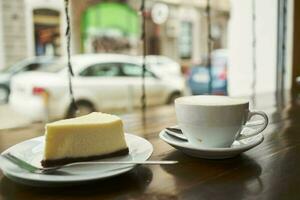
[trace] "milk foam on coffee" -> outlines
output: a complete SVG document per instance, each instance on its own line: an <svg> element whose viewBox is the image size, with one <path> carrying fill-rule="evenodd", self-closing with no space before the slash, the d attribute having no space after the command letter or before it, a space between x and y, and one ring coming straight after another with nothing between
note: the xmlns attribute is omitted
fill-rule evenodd
<svg viewBox="0 0 300 200"><path fill-rule="evenodd" d="M244 104L248 102L248 100L240 98L232 98L224 96L216 96L202 95L198 95L200 96L195 96L183 97L176 99L176 103L182 104L193 105L213 106L218 106L233 105Z"/></svg>

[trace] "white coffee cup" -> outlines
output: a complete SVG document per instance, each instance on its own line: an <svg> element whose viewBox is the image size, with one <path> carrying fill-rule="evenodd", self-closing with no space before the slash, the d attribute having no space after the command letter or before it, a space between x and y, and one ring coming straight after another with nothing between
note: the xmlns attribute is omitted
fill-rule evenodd
<svg viewBox="0 0 300 200"><path fill-rule="evenodd" d="M236 139L251 137L260 133L268 126L268 117L263 111L249 111L249 100L238 98L233 98L226 96L202 95L197 96L189 96L177 98L175 102L176 115L179 127L180 127L183 133L191 144L198 147L215 148L230 147ZM246 122L256 115L261 116L264 120L260 127L250 134L246 136L241 134L242 129L245 127Z"/></svg>

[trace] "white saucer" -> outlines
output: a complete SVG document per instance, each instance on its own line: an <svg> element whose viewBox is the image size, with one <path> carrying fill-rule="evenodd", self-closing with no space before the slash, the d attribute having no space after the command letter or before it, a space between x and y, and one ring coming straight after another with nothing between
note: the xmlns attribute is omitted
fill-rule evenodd
<svg viewBox="0 0 300 200"><path fill-rule="evenodd" d="M169 134L164 130L159 133L160 138L170 145L188 155L195 157L209 159L220 159L231 158L236 156L248 150L253 148L263 142L264 138L262 134L259 134L255 136L245 139L237 141L234 141L234 142L231 147L225 148L202 148L196 147L190 144L187 140L183 140L184 135L183 137L182 134L179 139L177 136L179 134ZM252 128L246 127L242 130L244 131L241 133L246 135L254 131L254 129Z"/></svg>
<svg viewBox="0 0 300 200"><path fill-rule="evenodd" d="M10 179L17 182L29 185L38 186L57 186L78 183L85 181L89 181L98 179L102 179L118 175L126 172L134 168L135 164L123 165L92 165L76 166L64 169L61 170L70 174L66 175L47 175L31 173L22 169L0 156L0 167L2 170L4 175ZM40 162L42 158L44 143L44 136L39 137L24 141L11 147L1 154L10 152L27 162L34 165L34 166L41 167ZM130 134L125 134L125 139L129 149L129 155L105 159L111 161L146 161L151 155L153 151L153 146L146 140L138 136Z"/></svg>

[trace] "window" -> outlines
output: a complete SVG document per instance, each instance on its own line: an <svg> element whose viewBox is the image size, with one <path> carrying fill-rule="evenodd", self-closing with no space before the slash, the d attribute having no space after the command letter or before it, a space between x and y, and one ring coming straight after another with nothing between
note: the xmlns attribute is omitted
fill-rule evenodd
<svg viewBox="0 0 300 200"><path fill-rule="evenodd" d="M24 71L30 71L37 70L40 66L40 64L38 63L33 63L29 64L29 65L25 67Z"/></svg>
<svg viewBox="0 0 300 200"><path fill-rule="evenodd" d="M193 44L192 37L192 28L193 30L192 23L190 22L184 21L182 22L181 23L181 29L179 41L179 45L180 57L184 59L186 59L191 58L192 54L192 42Z"/></svg>
<svg viewBox="0 0 300 200"><path fill-rule="evenodd" d="M141 77L142 71L142 66L137 65L128 63L124 63L122 66L122 74L123 76L136 77ZM153 74L151 72L147 71L146 71L145 75L146 77L150 77L152 76L153 78Z"/></svg>
<svg viewBox="0 0 300 200"><path fill-rule="evenodd" d="M38 71L45 72L55 73L67 68L67 63L63 62L62 62L50 61L52 62L40 63L40 67L36 70Z"/></svg>
<svg viewBox="0 0 300 200"><path fill-rule="evenodd" d="M143 25L139 9L142 1L132 0L69 0L69 9L71 29L71 38L70 45L65 35L67 28L65 2L54 0L0 0L0 84L11 90L0 92L0 105L2 100L5 104L0 106L0 127L15 127L6 124L3 120L13 118L17 112L23 113L26 106L35 104L36 94L27 91L25 104L18 92L22 88L32 92L34 87L44 86L46 91L51 91L51 97L45 101L43 109L34 105L38 111L25 113L25 117L32 121L52 120L66 117L57 109L68 110L70 101L59 101L63 99L69 99L68 75L69 71L67 60L67 46L71 49L71 62L74 74L73 88L76 101L82 100L86 91L95 92L88 101L93 102L95 107L107 112L118 112L119 106L124 105L120 112L136 112L131 107L133 103L140 103L139 96L121 99L114 93L129 92L119 87L117 92L111 92L110 84L141 85L143 54L144 46L146 55L146 87L151 88L154 84L162 94L146 100L148 105L160 104L175 91L179 91L183 94L227 94L231 96L251 96L283 88L290 89L291 84L300 91L300 58L296 49L300 47L297 31L300 26L300 12L296 12L300 2L295 0L251 0L247 1L237 0L210 0L210 13L207 12L207 1L195 0L191 1L175 0L161 1L149 0L145 8L147 13L145 26L146 30L145 46L141 40ZM212 78L207 77L208 73L205 67L209 60L212 67ZM208 80L203 85L198 84L199 78L212 80L212 89ZM165 19L158 23L154 18L161 17L163 14ZM104 95L100 86L104 86L109 95ZM17 105L8 105L9 99ZM198 72L198 66L205 69ZM26 73L23 77L16 74ZM113 105L112 101L121 101ZM10 111L13 116L6 116ZM209 48L212 54L208 57ZM198 74L194 80L194 72ZM139 95L141 87L137 87ZM95 94L99 88L100 94ZM92 85L97 84L97 89Z"/></svg>
<svg viewBox="0 0 300 200"><path fill-rule="evenodd" d="M110 63L105 63L103 64L96 64L89 67L84 70L79 74L82 76L94 76L109 77L118 76L120 73L120 69L118 64Z"/></svg>

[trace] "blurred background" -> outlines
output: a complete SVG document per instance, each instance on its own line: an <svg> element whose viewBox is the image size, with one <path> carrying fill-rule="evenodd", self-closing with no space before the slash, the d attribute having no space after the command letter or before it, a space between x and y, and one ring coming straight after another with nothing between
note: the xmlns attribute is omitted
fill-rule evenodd
<svg viewBox="0 0 300 200"><path fill-rule="evenodd" d="M148 110L171 105L178 96L208 94L253 97L258 94L271 93L277 94L285 90L298 90L297 77L300 73L299 66L300 62L297 53L300 46L297 37L300 25L299 16L295 11L300 8L300 3L293 0L191 0L146 0L145 12L146 34L145 42L146 46L146 93ZM65 5L63 0L0 0L0 129L4 129L30 125L35 122L44 122L76 116L76 112L70 105L70 99L68 90L65 29L67 25L65 17ZM137 112L141 105L142 43L141 39L142 27L142 19L140 11L141 0L70 0L71 34L71 54L75 75L73 79L74 95L81 114L85 114L96 110L101 111L122 114ZM210 12L206 12L209 4Z"/></svg>

